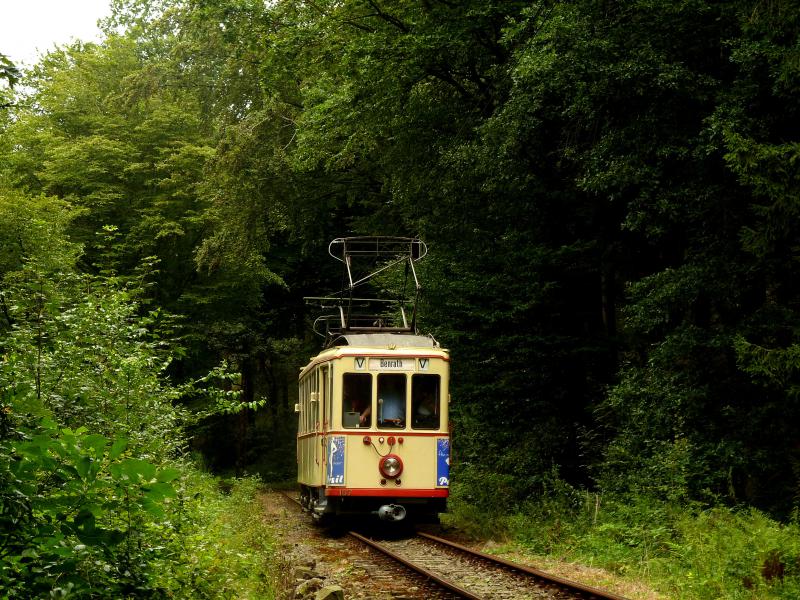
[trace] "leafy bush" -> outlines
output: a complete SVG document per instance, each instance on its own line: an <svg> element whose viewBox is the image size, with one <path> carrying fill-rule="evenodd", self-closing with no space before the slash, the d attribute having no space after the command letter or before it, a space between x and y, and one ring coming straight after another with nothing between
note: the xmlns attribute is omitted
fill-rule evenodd
<svg viewBox="0 0 800 600"><path fill-rule="evenodd" d="M133 596L274 598L272 581L276 579L272 535L263 519L256 497L258 483L255 479L235 480L223 491L214 478L203 475L188 466L158 468L150 462L126 455L127 440L113 440L81 430L59 429L51 421L43 421L35 436L13 431L8 423L9 407L4 406L5 434L0 447L0 586L9 598L60 596L117 598Z"/></svg>
<svg viewBox="0 0 800 600"><path fill-rule="evenodd" d="M515 508L514 500L515 496L513 477L484 470L474 466L461 464L457 476L452 479L448 504L448 514L443 515L443 522L457 524L464 532L477 537L500 533L506 529L505 516Z"/></svg>
<svg viewBox="0 0 800 600"><path fill-rule="evenodd" d="M695 514L686 514L675 520L676 535L668 556L653 562L651 566L654 579L660 580L666 592L672 597L706 599L725 597L730 599L769 598L800 598L800 526L795 522L784 526L753 509L739 512L723 508L715 508Z"/></svg>
<svg viewBox="0 0 800 600"><path fill-rule="evenodd" d="M176 495L172 482L179 477L180 471L172 467L158 468L150 462L124 455L128 441L121 437L113 441L101 435L88 433L85 429L59 429L52 421L42 420L35 431L13 430L13 424L5 429L17 439L5 439L0 446L3 458L0 467L3 531L0 537L0 585L12 597L36 597L47 594L120 597L152 590L142 548L153 549L154 532L166 518L165 502ZM11 407L6 405L3 412L10 414Z"/></svg>
<svg viewBox="0 0 800 600"><path fill-rule="evenodd" d="M151 597L271 597L271 534L257 516L256 481L236 481L227 496L183 458L187 439L182 428L189 414L176 403L192 384L174 386L164 377L173 349L153 333L159 311L145 313L135 300L139 292L112 279L78 274L73 267L80 250L66 240L64 228L71 218L68 204L50 199L0 196L0 239L13 238L21 243L4 246L0 252L0 489L0 589L2 598L63 597L100 598Z"/></svg>

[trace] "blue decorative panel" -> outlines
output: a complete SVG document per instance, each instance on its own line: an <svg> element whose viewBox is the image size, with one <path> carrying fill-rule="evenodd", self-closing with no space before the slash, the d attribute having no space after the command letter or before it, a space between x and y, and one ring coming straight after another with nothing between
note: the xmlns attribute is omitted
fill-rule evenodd
<svg viewBox="0 0 800 600"><path fill-rule="evenodd" d="M446 438L437 438L437 478L436 487L449 487L449 470L450 448L450 440Z"/></svg>
<svg viewBox="0 0 800 600"><path fill-rule="evenodd" d="M327 447L327 476L326 481L327 485L344 485L345 445L345 436L329 436Z"/></svg>

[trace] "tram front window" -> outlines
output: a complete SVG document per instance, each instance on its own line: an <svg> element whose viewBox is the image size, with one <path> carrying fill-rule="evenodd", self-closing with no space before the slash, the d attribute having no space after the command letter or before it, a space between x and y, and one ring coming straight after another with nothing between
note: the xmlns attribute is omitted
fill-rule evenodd
<svg viewBox="0 0 800 600"><path fill-rule="evenodd" d="M342 383L342 412L342 423L344 428L370 427L372 423L372 413L371 409L372 399L372 378L370 374L344 373Z"/></svg>
<svg viewBox="0 0 800 600"><path fill-rule="evenodd" d="M382 428L404 428L406 421L406 374L379 374L378 379L378 426Z"/></svg>
<svg viewBox="0 0 800 600"><path fill-rule="evenodd" d="M438 429L440 425L440 377L436 375L412 375L412 428L417 429Z"/></svg>

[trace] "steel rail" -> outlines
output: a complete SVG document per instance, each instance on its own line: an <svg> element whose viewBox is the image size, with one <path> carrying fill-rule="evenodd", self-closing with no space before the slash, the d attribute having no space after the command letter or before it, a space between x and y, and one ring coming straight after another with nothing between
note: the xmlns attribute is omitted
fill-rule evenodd
<svg viewBox="0 0 800 600"><path fill-rule="evenodd" d="M571 590L576 590L602 600L629 600L622 596L614 593L550 574L537 569L516 563L466 547L446 539L422 532L415 532L420 536L471 555L479 557L490 562L500 564L507 568L519 571L543 580L549 583L553 583Z"/></svg>
<svg viewBox="0 0 800 600"><path fill-rule="evenodd" d="M530 567L478 551L449 540L423 532L415 531L416 535L454 549L466 554L480 558L488 562L501 565L506 568L527 574L541 580L546 583L557 585L571 591L575 591L598 600L630 600L625 597L612 592L561 577ZM376 549L415 572L419 573L437 584L465 598L473 600L482 600L482 597L476 595L448 580L440 577L434 573L400 556L378 543L354 531L349 531L346 533L367 545ZM283 495L296 504L300 505L299 501L283 491Z"/></svg>
<svg viewBox="0 0 800 600"><path fill-rule="evenodd" d="M348 535L355 538L361 542L383 553L393 560L400 563L411 570L427 578L437 584L469 600L482 600L482 597L477 596L453 583L440 577L434 573L407 560L376 542L354 531L347 531ZM282 495L294 503L302 508L302 506L298 499L281 490Z"/></svg>
<svg viewBox="0 0 800 600"><path fill-rule="evenodd" d="M439 585L460 596L469 600L482 600L482 597L473 594L467 590L448 580L443 578L432 572L404 558L378 543L354 531L349 531L348 534L365 544L383 553L393 560L402 564L413 571L422 575Z"/></svg>

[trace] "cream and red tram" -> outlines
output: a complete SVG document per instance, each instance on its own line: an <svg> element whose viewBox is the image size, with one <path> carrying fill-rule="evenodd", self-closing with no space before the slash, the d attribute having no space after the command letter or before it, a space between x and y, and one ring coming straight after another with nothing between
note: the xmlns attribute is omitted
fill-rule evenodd
<svg viewBox="0 0 800 600"><path fill-rule="evenodd" d="M323 351L304 368L300 376L300 418L297 442L298 472L302 503L315 515L374 512L385 519L398 520L405 516L426 517L444 511L448 491L450 446L447 409L449 364L448 352L438 348L432 338L414 335L378 334L346 334L341 341L347 344Z"/></svg>
<svg viewBox="0 0 800 600"><path fill-rule="evenodd" d="M449 354L431 337L416 334L414 326L384 327L374 321L368 326L358 326L355 318L340 311L341 323L322 352L313 358L301 371L299 379L299 416L297 442L298 480L302 505L317 519L339 515L371 513L385 520L398 521L407 518L426 520L445 510L449 487L450 442L448 417L449 387ZM409 252L408 261L413 262L425 254ZM362 240L366 238L350 238L345 241Z"/></svg>

